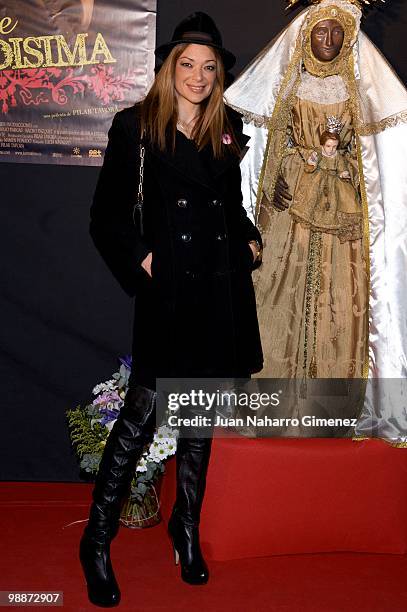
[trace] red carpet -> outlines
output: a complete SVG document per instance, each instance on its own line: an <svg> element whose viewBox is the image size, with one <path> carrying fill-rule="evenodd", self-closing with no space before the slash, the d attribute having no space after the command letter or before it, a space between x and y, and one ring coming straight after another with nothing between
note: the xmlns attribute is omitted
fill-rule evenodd
<svg viewBox="0 0 407 612"><path fill-rule="evenodd" d="M407 610L407 557L403 555L359 554L346 553L279 556L210 563L211 579L207 586L194 587L183 584L173 563L172 554L163 524L144 531L134 531L122 528L112 547L114 563L123 594L120 610L139 612L162 611L220 611L349 612L401 612ZM64 528L69 522L86 518L91 486L78 484L16 483L2 483L0 489L1 535L0 590L60 590L64 592L64 609L76 611L97 609L88 603L77 555L77 547L83 523Z"/></svg>

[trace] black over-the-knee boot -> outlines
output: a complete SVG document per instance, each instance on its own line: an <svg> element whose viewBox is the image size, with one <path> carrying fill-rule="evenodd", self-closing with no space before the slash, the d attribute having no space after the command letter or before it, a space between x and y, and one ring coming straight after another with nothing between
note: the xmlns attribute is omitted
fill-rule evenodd
<svg viewBox="0 0 407 612"><path fill-rule="evenodd" d="M135 385L127 393L124 404L107 440L96 479L88 524L84 531L80 545L80 558L87 583L89 600L96 605L107 607L116 606L120 600L120 591L113 570L110 558L110 542L117 534L122 503L129 489L136 465L146 444L153 436L155 425L155 392L145 387Z"/></svg>
<svg viewBox="0 0 407 612"><path fill-rule="evenodd" d="M176 563L181 562L181 577L187 583L196 585L207 583L209 576L208 568L200 550L199 527L201 509L205 491L207 471L210 457L212 438L191 438L183 437L178 440L176 459L177 463L177 485L176 502L169 523L168 528L173 544Z"/></svg>

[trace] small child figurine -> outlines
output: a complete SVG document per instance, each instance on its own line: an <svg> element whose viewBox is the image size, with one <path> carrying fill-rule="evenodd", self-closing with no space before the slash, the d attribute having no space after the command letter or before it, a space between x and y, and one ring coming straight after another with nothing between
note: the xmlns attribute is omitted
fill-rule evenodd
<svg viewBox="0 0 407 612"><path fill-rule="evenodd" d="M320 142L321 144L321 156L328 158L336 158L338 153L337 151L340 141L338 134L326 131L321 136ZM320 160L317 152L313 151L308 159L304 170L309 173L314 172L317 167ZM338 173L339 178L351 181L351 176L349 170L345 169Z"/></svg>
<svg viewBox="0 0 407 612"><path fill-rule="evenodd" d="M362 228L361 222L362 214L358 189L359 183L357 166L353 162L348 151L340 149L340 133L343 125L336 116L328 116L325 130L321 135L320 140L321 148L310 153L305 150L303 171L300 175L297 193L289 212L297 221L317 231L332 233L338 235L340 241L355 240L361 238Z"/></svg>

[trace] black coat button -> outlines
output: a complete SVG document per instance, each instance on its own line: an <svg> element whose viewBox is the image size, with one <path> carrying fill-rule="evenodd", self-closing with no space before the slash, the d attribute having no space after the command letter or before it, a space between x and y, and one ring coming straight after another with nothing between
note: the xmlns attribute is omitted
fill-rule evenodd
<svg viewBox="0 0 407 612"><path fill-rule="evenodd" d="M185 199L178 199L177 201L177 205L182 208L186 208L187 206L187 200Z"/></svg>
<svg viewBox="0 0 407 612"><path fill-rule="evenodd" d="M222 201L217 199L215 199L210 202L211 205L217 207L217 206L221 206L222 205Z"/></svg>
<svg viewBox="0 0 407 612"><path fill-rule="evenodd" d="M181 235L181 240L184 242L190 242L192 237L190 233L185 233Z"/></svg>
<svg viewBox="0 0 407 612"><path fill-rule="evenodd" d="M217 235L216 238L218 241L222 241L226 239L226 235L222 233L221 233Z"/></svg>

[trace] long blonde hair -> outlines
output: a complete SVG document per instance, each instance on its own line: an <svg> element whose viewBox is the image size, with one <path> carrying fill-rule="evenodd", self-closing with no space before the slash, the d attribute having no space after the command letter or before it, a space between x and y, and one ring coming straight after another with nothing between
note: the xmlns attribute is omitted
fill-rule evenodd
<svg viewBox="0 0 407 612"><path fill-rule="evenodd" d="M169 146L174 150L175 146L176 128L178 117L178 106L175 91L175 69L177 61L189 43L184 43L174 47L161 67L149 92L141 104L141 129L152 144L163 150ZM239 149L231 124L227 116L223 100L225 73L222 59L217 50L213 49L217 62L217 74L212 93L201 103L201 112L196 122L191 136L200 151L207 145L211 144L214 156L219 159L224 153L224 148L222 144L222 135L228 133L232 138L232 142L229 147L238 155Z"/></svg>

